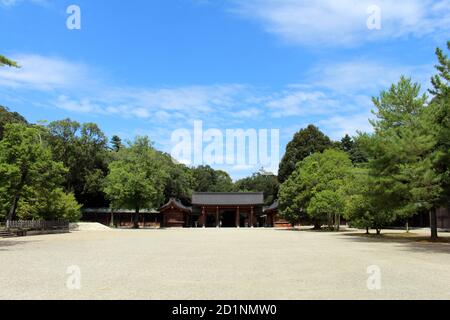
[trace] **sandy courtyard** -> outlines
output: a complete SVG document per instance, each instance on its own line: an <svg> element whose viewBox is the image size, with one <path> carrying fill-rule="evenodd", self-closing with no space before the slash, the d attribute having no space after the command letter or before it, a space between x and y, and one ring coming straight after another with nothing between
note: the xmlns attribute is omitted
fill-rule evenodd
<svg viewBox="0 0 450 320"><path fill-rule="evenodd" d="M69 234L50 235L0 240L0 299L352 299L450 299L450 243L432 243L393 239L383 240L350 234L260 229L207 229L203 230L184 229L180 230L148 230L80 231ZM369 282L382 284L380 289L368 290L368 283L370 266L375 266L380 272L379 282ZM80 289L73 288L73 283L80 283Z"/></svg>

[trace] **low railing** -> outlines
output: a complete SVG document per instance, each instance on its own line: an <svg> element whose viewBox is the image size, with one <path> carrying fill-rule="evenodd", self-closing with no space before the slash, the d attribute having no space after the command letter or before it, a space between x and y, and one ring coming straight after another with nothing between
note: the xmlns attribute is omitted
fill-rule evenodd
<svg viewBox="0 0 450 320"><path fill-rule="evenodd" d="M69 221L42 221L38 220L34 221L30 221L7 221L6 226L7 229L16 229L32 231L37 230L41 231L60 230L69 230Z"/></svg>

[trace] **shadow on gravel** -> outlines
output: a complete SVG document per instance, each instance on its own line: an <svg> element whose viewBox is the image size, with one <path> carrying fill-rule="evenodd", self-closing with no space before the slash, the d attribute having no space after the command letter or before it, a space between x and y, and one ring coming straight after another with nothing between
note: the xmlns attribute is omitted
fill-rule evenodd
<svg viewBox="0 0 450 320"><path fill-rule="evenodd" d="M302 232L318 233L333 234L337 234L354 233L358 232L358 230L350 229L346 229L344 228L339 231L331 231L327 229L323 228L324 229L315 229L311 227L312 228L301 228L303 229L295 228L285 228L273 229L277 231Z"/></svg>
<svg viewBox="0 0 450 320"><path fill-rule="evenodd" d="M438 241L432 242L429 237L412 233L388 233L380 235L376 235L372 234L368 235L359 233L343 233L343 238L350 241L372 243L389 243L401 245L405 249L407 250L425 253L427 252L432 253L443 253L450 254L450 237L441 237Z"/></svg>
<svg viewBox="0 0 450 320"><path fill-rule="evenodd" d="M6 239L0 239L0 252L5 251L9 251L9 248L13 247L27 244L33 242L37 242L35 241L24 241L16 240L14 241Z"/></svg>

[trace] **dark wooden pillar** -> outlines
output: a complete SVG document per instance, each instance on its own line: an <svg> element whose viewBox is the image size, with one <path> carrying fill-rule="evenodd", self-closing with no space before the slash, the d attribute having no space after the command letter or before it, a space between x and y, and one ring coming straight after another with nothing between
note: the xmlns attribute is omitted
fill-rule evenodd
<svg viewBox="0 0 450 320"><path fill-rule="evenodd" d="M114 227L114 212L112 208L111 211L111 216L110 223L110 227Z"/></svg>
<svg viewBox="0 0 450 320"><path fill-rule="evenodd" d="M236 228L240 228L240 209L238 205L236 212Z"/></svg>
<svg viewBox="0 0 450 320"><path fill-rule="evenodd" d="M254 209L255 208L251 207L250 218L250 227L253 228L254 226L253 220L254 216Z"/></svg>
<svg viewBox="0 0 450 320"><path fill-rule="evenodd" d="M217 205L216 210L216 228L219 228L220 226L219 208Z"/></svg>
<svg viewBox="0 0 450 320"><path fill-rule="evenodd" d="M432 208L430 212L430 220L431 238L433 240L437 240L438 238L437 218L437 210L434 208Z"/></svg>
<svg viewBox="0 0 450 320"><path fill-rule="evenodd" d="M185 218L184 220L185 222L185 226L183 226L189 228L190 226L190 217L188 213L184 212L183 214Z"/></svg>
<svg viewBox="0 0 450 320"><path fill-rule="evenodd" d="M202 227L205 228L206 228L206 214L205 207L202 207Z"/></svg>

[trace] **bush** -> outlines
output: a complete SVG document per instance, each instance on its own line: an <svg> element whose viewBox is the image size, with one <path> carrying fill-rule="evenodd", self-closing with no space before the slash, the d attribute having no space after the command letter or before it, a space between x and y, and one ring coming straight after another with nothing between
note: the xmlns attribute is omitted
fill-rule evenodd
<svg viewBox="0 0 450 320"><path fill-rule="evenodd" d="M23 200L19 201L18 212L17 210L19 219L24 220L66 220L70 222L77 222L81 217L81 205L78 204L73 193L67 194L61 189L56 189L47 194L42 194L39 192L34 192L27 189L27 196L22 198Z"/></svg>

